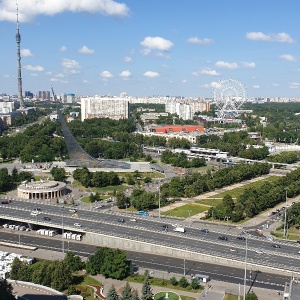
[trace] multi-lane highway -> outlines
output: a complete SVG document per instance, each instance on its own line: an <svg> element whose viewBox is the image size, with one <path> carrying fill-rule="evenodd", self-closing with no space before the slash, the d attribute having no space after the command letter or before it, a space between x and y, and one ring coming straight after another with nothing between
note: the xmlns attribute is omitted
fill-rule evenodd
<svg viewBox="0 0 300 300"><path fill-rule="evenodd" d="M127 257L140 268L145 268L149 270L156 270L166 272L181 274L185 273L188 277L194 274L203 274L208 275L214 280L234 283L244 285L244 270L242 269L223 266L170 257L161 256L142 253L127 251ZM19 243L38 247L41 249L47 249L50 260L52 251L62 251L62 240L58 239L50 239L43 237L38 237L33 234L28 233L20 238L17 232L8 232L1 228L0 233L0 241L17 244ZM258 287L269 289L282 290L284 286L284 284L290 280L289 276L276 275L258 271L249 267L247 271L247 286ZM64 251L71 251L80 256L86 257L93 253L97 248L96 246L83 244L82 242L77 242L64 240ZM35 255L33 251L31 255Z"/></svg>
<svg viewBox="0 0 300 300"><path fill-rule="evenodd" d="M63 228L75 232L95 232L104 233L110 235L124 237L133 240L145 241L156 244L157 246L162 245L200 253L242 261L245 259L245 240L236 240L237 234L230 231L226 226L221 229L210 230L208 233L201 232L201 224L194 224L190 227L185 225L186 233L175 233L172 226L176 221L169 219L165 219L161 220L157 218L134 216L138 222L131 222L132 215L123 214L119 215L110 211L105 212L100 209L92 209L88 210L78 209L76 214L69 212L69 207L63 207L56 205L51 205L14 200L11 204L1 205L0 218L8 220L22 220L27 223L36 224L43 228ZM248 262L253 264L270 266L295 272L300 272L300 249L299 244L287 242L276 242L281 248L275 248L271 246L276 243L266 239L265 237L258 237L243 235L247 237L248 252L247 250ZM41 209L41 214L32 217L31 212L37 208ZM167 223L169 230L167 231L163 230L162 225ZM228 240L219 240L218 237L227 235ZM80 223L81 227L75 227L74 223ZM45 216L51 220L43 220ZM122 219L126 222L118 222Z"/></svg>

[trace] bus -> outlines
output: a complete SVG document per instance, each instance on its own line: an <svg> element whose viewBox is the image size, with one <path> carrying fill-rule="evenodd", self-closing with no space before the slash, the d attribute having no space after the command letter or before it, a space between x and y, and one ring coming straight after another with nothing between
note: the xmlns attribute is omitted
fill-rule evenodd
<svg viewBox="0 0 300 300"><path fill-rule="evenodd" d="M210 276L201 274L196 274L192 277L195 279L197 279L197 280L202 282L205 283L209 281L210 281Z"/></svg>

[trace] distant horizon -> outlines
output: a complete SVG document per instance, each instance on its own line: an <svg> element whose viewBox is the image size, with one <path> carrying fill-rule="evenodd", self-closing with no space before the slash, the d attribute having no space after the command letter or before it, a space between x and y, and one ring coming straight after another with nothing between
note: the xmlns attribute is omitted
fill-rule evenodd
<svg viewBox="0 0 300 300"><path fill-rule="evenodd" d="M246 88L247 98L300 98L299 35L300 22L298 16L300 9L300 2L296 0L285 1L279 0L273 5L265 1L255 0L248 3L231 0L191 1L125 0L121 1L109 0L70 0L58 1L55 6L50 0L19 0L18 6L21 41L21 55L23 91L30 91L35 94L39 90L50 91L53 84L56 94L71 93L78 95L118 95L124 91L130 97L151 97L155 95L176 95L187 98L213 98L213 90L221 80L233 78L241 82ZM8 0L1 0L0 5L0 37L3 42L1 46L0 93L17 94L18 88L17 77L16 4Z"/></svg>

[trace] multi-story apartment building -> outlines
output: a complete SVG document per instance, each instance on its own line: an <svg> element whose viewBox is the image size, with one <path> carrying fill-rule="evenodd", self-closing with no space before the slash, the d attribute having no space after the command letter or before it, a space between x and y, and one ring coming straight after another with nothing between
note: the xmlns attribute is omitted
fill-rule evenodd
<svg viewBox="0 0 300 300"><path fill-rule="evenodd" d="M36 98L39 100L50 100L50 91L38 91L36 95Z"/></svg>
<svg viewBox="0 0 300 300"><path fill-rule="evenodd" d="M86 119L93 118L109 118L118 120L119 119L124 119L129 117L129 101L127 98L115 97L102 97L97 95L94 97L87 97L81 98L81 119L82 121Z"/></svg>

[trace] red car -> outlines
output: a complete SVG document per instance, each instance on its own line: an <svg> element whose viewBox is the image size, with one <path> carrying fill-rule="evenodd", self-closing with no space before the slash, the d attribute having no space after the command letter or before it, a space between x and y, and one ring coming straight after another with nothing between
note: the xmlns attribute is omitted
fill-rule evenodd
<svg viewBox="0 0 300 300"><path fill-rule="evenodd" d="M7 204L11 203L11 200L5 200L1 201L1 204Z"/></svg>

